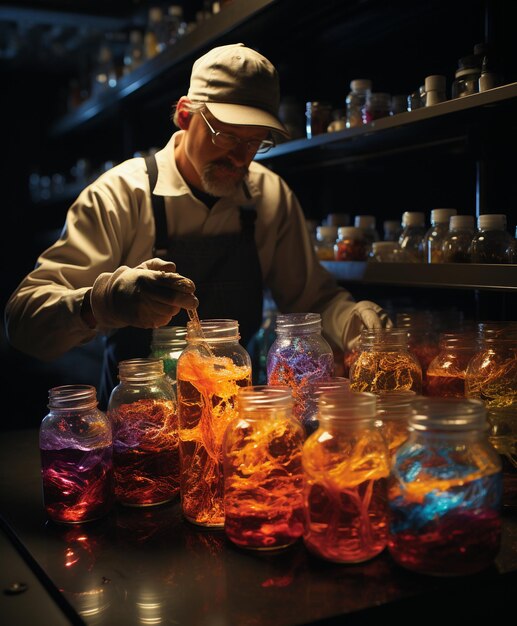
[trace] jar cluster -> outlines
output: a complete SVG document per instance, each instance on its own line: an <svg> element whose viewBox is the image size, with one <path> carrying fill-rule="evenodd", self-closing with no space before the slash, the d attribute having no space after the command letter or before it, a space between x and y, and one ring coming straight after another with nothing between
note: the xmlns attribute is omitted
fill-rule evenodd
<svg viewBox="0 0 517 626"><path fill-rule="evenodd" d="M108 514L114 504L140 508L178 501L185 521L209 529L221 529L238 548L263 551L280 550L299 542L318 558L339 563L362 563L387 550L395 561L410 570L433 575L459 575L481 571L492 563L500 547L504 471L501 459L509 443L497 440L496 419L511 422L504 399L497 396L502 381L497 372L511 353L515 357L517 344L496 349L502 339L500 329L485 325L482 358L476 350L467 366L467 348L450 335L442 337L441 348L457 351L456 368L466 368L464 395L423 396L422 366L411 350L407 328L363 330L359 352L347 378L336 376L332 349L322 334L320 315L313 312L277 315L276 337L267 354L267 384L252 385L251 358L241 344L237 320L191 320L174 370L176 390L161 358L131 359L119 362L119 384L112 392L106 413L98 410L95 388L77 385L50 389L49 413L42 422L40 433L44 503L49 519L63 523L87 522Z"/></svg>

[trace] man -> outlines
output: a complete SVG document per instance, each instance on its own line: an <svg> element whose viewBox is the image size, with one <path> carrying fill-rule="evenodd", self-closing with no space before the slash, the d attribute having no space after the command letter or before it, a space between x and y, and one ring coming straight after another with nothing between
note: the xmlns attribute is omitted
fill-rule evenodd
<svg viewBox="0 0 517 626"><path fill-rule="evenodd" d="M345 347L357 337L362 326L378 327L391 323L381 307L369 301L355 302L348 292L340 287L316 259L305 225L304 215L293 192L281 178L253 160L256 153L273 147L275 133L288 134L278 118L279 84L276 70L265 57L241 44L217 47L194 62L189 92L177 102L174 121L180 129L154 158L133 158L107 171L83 191L68 211L65 228L59 240L39 257L36 267L19 285L6 306L6 327L10 343L21 351L49 361L103 333L106 337L104 375L100 393L102 407L116 382L117 362L126 358L148 356L151 329L170 323L186 324L186 310L198 307L200 319L229 318L238 320L244 346L261 324L263 288L269 288L281 312L319 312L322 316L324 334L336 346Z"/></svg>

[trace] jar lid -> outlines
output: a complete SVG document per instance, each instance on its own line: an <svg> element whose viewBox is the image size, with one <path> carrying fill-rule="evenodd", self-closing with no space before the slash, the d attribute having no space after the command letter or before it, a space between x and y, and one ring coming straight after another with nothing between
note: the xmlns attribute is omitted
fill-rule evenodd
<svg viewBox="0 0 517 626"><path fill-rule="evenodd" d="M431 91L440 91L444 92L446 89L446 77L442 75L430 75L425 78L424 87L426 92Z"/></svg>
<svg viewBox="0 0 517 626"><path fill-rule="evenodd" d="M372 88L372 80L368 79L353 79L350 83L350 88L354 91L364 90L364 91L373 89Z"/></svg>
<svg viewBox="0 0 517 626"><path fill-rule="evenodd" d="M485 214L479 215L477 221L479 229L489 229L502 230L506 229L507 219L505 214Z"/></svg>
<svg viewBox="0 0 517 626"><path fill-rule="evenodd" d="M341 239L363 239L364 236L363 229L355 226L349 226L345 227L338 227L338 237Z"/></svg>
<svg viewBox="0 0 517 626"><path fill-rule="evenodd" d="M414 430L421 431L436 430L443 431L486 430L488 426L485 404L480 400L473 399L446 397L420 397L412 402L412 414L409 419L409 424Z"/></svg>
<svg viewBox="0 0 517 626"><path fill-rule="evenodd" d="M470 215L451 215L449 224L450 230L461 229L467 229L474 230L475 223L474 220L474 216Z"/></svg>
<svg viewBox="0 0 517 626"><path fill-rule="evenodd" d="M402 227L409 226L425 226L425 214L422 212L417 212L405 211L402 216Z"/></svg>
<svg viewBox="0 0 517 626"><path fill-rule="evenodd" d="M446 223L448 224L451 216L458 214L456 209L443 208L431 209L431 222Z"/></svg>

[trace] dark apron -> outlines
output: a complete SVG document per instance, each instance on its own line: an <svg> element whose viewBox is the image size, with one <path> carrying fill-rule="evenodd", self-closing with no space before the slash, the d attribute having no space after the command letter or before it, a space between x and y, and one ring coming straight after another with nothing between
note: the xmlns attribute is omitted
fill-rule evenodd
<svg viewBox="0 0 517 626"><path fill-rule="evenodd" d="M199 301L198 314L200 319L238 319L242 345L246 346L261 325L263 297L262 274L254 236L256 213L254 208L240 207L241 232L213 236L168 238L164 197L153 194L158 174L155 156L145 158L149 177L156 232L154 255L176 263L177 272L193 280L196 286L195 293ZM99 406L105 410L112 390L118 383L118 362L132 358L148 358L153 330L126 327L118 330L106 339L99 395ZM185 326L188 320L186 311L182 310L171 320L170 325Z"/></svg>

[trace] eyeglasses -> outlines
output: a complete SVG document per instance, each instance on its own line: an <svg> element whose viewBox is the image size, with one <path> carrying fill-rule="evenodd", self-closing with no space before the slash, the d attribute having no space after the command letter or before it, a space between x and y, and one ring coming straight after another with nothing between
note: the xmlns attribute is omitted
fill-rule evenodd
<svg viewBox="0 0 517 626"><path fill-rule="evenodd" d="M240 144L245 144L247 150L254 152L263 153L267 152L276 145L272 139L256 140L243 140L234 135L218 131L213 128L202 111L199 112L205 122L211 134L211 138L212 142L215 146L225 150L231 150L235 148Z"/></svg>

